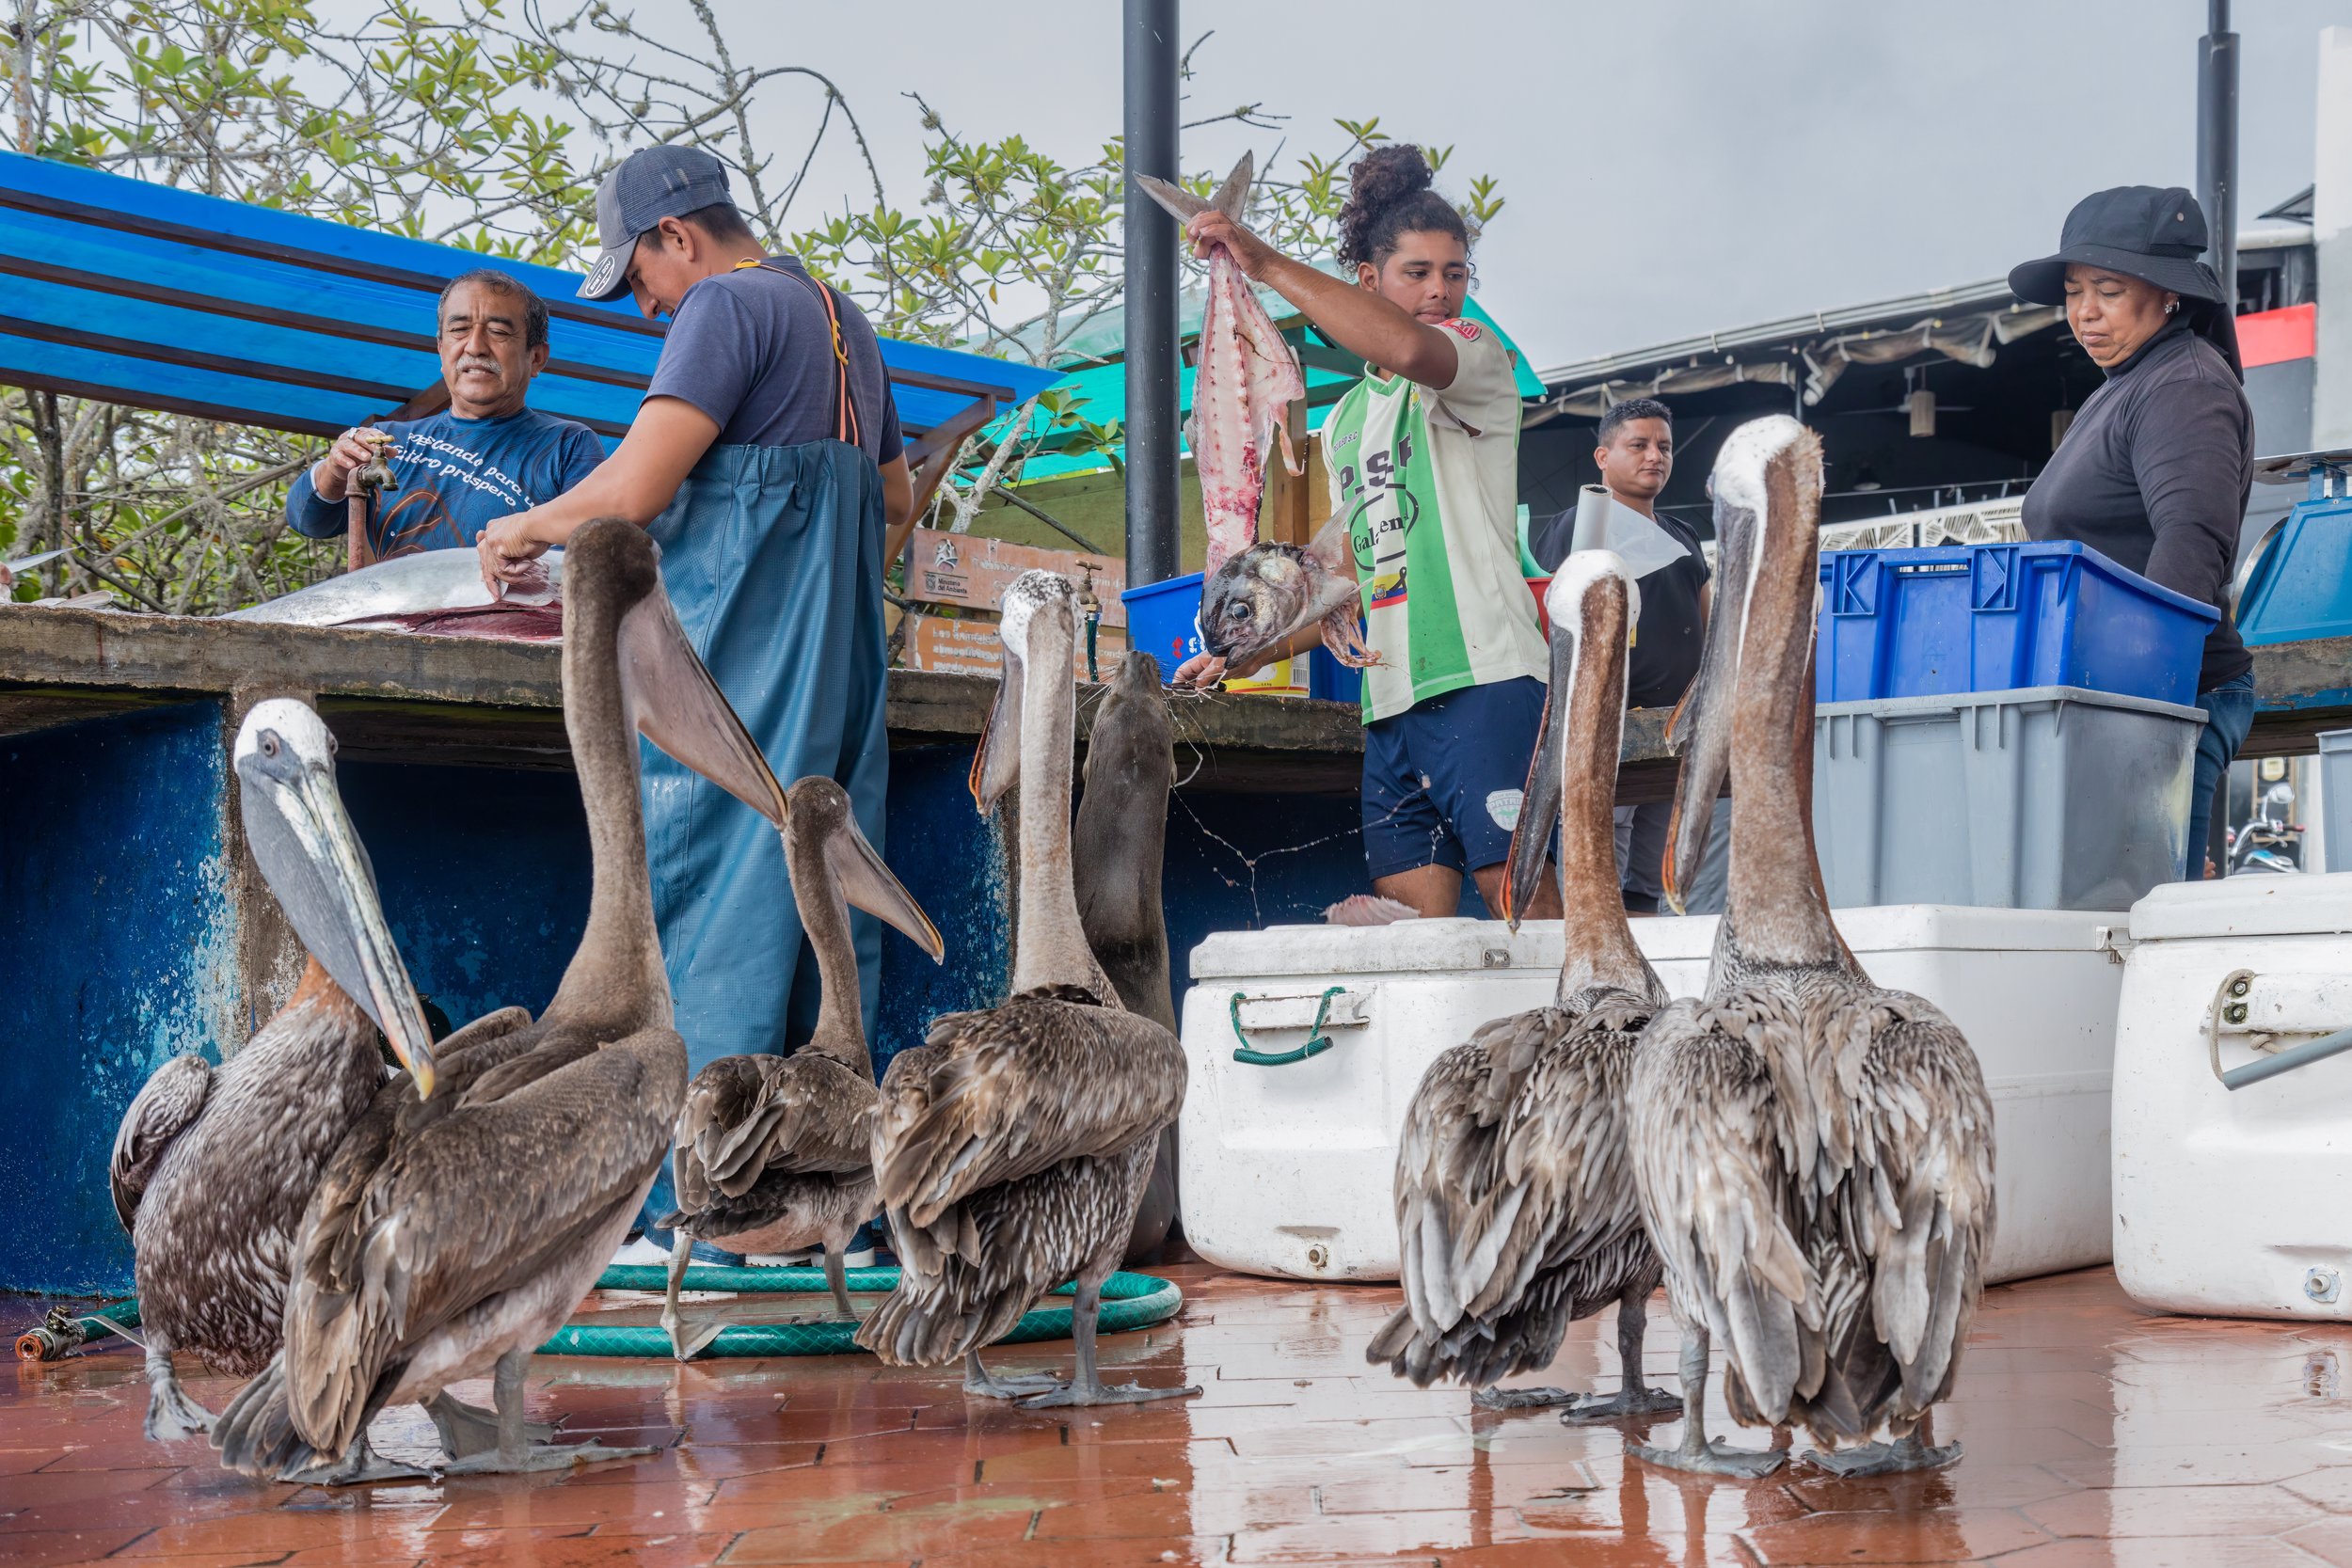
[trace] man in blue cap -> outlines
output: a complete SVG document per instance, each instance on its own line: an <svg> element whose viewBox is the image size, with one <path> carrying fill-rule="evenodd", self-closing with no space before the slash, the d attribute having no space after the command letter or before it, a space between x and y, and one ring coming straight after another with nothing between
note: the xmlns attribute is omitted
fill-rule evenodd
<svg viewBox="0 0 2352 1568"><path fill-rule="evenodd" d="M827 775L848 790L861 832L879 849L883 844L887 749L884 717L883 538L913 507L900 428L873 329L855 305L809 275L795 258L768 256L730 198L724 166L702 150L662 146L636 151L605 178L595 200L602 251L578 293L598 301L631 293L644 316L672 322L646 395L621 447L575 489L551 502L494 521L476 540L485 577L494 590L586 520L614 515L648 528L661 546L663 580L685 630L781 780ZM693 1071L725 1054L780 1052L813 1029L818 994L814 965L798 964L803 941L775 832L753 812L655 749L644 750L642 785L655 909L679 1028ZM853 922L868 1038L874 1032L881 949L879 923L860 913ZM646 1210L657 1216L671 1207L666 1165Z"/></svg>

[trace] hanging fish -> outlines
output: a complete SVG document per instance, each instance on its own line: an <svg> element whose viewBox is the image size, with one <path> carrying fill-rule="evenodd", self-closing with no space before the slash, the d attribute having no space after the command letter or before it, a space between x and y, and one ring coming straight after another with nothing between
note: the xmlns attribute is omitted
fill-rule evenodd
<svg viewBox="0 0 2352 1568"><path fill-rule="evenodd" d="M1219 245L1210 254L1208 295L1199 345L1192 414L1184 431L1200 483L1207 541L1206 570L1213 576L1227 559L1255 544L1267 457L1278 443L1287 473L1296 477L1305 471L1290 442L1285 415L1291 403L1306 395L1300 364L1230 251ZM1253 179L1253 155L1246 152L1210 201L1205 202L1166 181L1136 174L1136 184L1182 223L1213 207L1240 224Z"/></svg>

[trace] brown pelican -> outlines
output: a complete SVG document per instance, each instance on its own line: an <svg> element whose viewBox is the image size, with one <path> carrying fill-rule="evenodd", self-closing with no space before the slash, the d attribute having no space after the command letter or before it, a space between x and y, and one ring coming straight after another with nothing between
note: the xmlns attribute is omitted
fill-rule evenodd
<svg viewBox="0 0 2352 1568"><path fill-rule="evenodd" d="M494 1432L469 1424L443 1433L457 1473L549 1468L630 1450L535 1444L523 1417L522 1381L532 1349L567 1319L620 1242L667 1151L686 1085L684 1046L675 1030L651 905L637 777L638 731L783 826L784 793L687 641L660 585L654 543L637 527L604 518L583 526L571 540L563 660L566 723L587 816L594 869L588 927L551 1002L536 1024L501 1016L478 1022L443 1042L439 1094L423 1101L402 1084L381 1092L335 1153L298 1232L282 1353L239 1394L214 1431L225 1463L247 1474L334 1481L377 1479L364 1439L368 1420L387 1403L433 1401L449 1383L491 1373L496 1405Z"/></svg>
<svg viewBox="0 0 2352 1568"><path fill-rule="evenodd" d="M850 1321L857 1317L847 1291L842 1256L850 1238L877 1208L870 1152L878 1090L861 1018L857 964L848 912L852 905L890 923L938 960L945 945L929 919L857 829L847 792L831 778L806 777L787 790L788 824L783 835L788 876L820 979L819 1015L812 1037L789 1056L738 1054L710 1063L690 1085L676 1131L672 1170L680 1211L660 1222L675 1233L664 1319L678 1360L690 1359L722 1332L722 1321L687 1325L678 1304L692 1243L698 1236L736 1251L781 1254L821 1244L825 1274L837 1310Z"/></svg>
<svg viewBox="0 0 2352 1568"><path fill-rule="evenodd" d="M377 901L372 871L336 790L333 737L309 705L287 698L259 702L243 721L232 748L243 820L255 863L310 956L289 1003L217 1069L198 1054L182 1055L159 1068L126 1111L114 1146L109 1176L118 1215L133 1236L150 1395L144 1431L151 1439L173 1439L210 1430L214 1417L182 1389L171 1362L174 1350L194 1351L212 1366L243 1376L261 1370L281 1344L280 1312L294 1235L329 1154L386 1082L373 1031L381 1030L427 1098L435 1085L431 1035Z"/></svg>
<svg viewBox="0 0 2352 1568"><path fill-rule="evenodd" d="M1627 677L1629 628L1638 614L1638 594L1615 554L1587 550L1565 561L1547 593L1552 667L1544 726L1511 849L1505 912L1526 908L1545 866L1550 825L1559 822L1565 895L1564 961L1553 1005L1489 1022L1431 1064L1407 1111L1395 1183L1406 1304L1372 1340L1367 1357L1424 1386L1443 1375L1470 1384L1488 1409L1566 1403L1565 1421L1600 1420L1678 1410L1675 1397L1645 1386L1642 1357L1646 1305L1661 1268L1644 1230L1626 1148L1626 1096L1637 1037L1667 995L1634 943L1618 894L1612 814ZM1615 1397L1572 1396L1556 1389L1492 1390L1496 1379L1549 1366L1569 1323L1615 1302L1623 1382Z"/></svg>
<svg viewBox="0 0 2352 1568"><path fill-rule="evenodd" d="M1125 654L1096 707L1083 774L1085 784L1073 833L1073 863L1077 906L1088 943L1126 1010L1177 1034L1161 885L1168 803L1174 777L1172 728L1155 658L1139 648ZM1163 1128L1153 1166L1124 1255L1126 1263L1141 1263L1157 1255L1175 1221L1178 1208L1176 1128Z"/></svg>
<svg viewBox="0 0 2352 1568"><path fill-rule="evenodd" d="M1697 681L1677 723L1690 732L1666 874L1669 895L1687 883L1704 842L1708 810L1728 768L1734 805L1728 895L1703 998L1672 1004L1645 1034L1634 1069L1632 1146L1637 1184L1683 1336L1684 1431L1678 1448L1632 1450L1669 1467L1750 1476L1771 1470L1783 1455L1725 1449L1706 1439L1703 1401L1710 1338L1726 1345L1726 1403L1740 1422L1803 1425L1822 1445L1813 1462L1851 1476L1949 1464L1960 1449L1930 1447L1930 1409L1948 1393L1979 1291L1994 1228L1993 1115L1976 1056L1952 1024L1924 999L1871 985L1832 926L1810 841L1811 675L1821 467L1818 436L1778 416L1735 431L1718 459L1712 485L1727 578L1744 590L1721 598ZM1836 1451L1883 1430L1896 1440Z"/></svg>
<svg viewBox="0 0 2352 1568"><path fill-rule="evenodd" d="M967 1391L1009 1399L1036 1386L992 1379L976 1354L1012 1328L1041 1293L1074 1276L1075 1377L1025 1401L1033 1405L1077 1405L1177 1397L1199 1390L1104 1385L1097 1376L1095 1332L1101 1285L1118 1267L1158 1147L1158 1135L1180 1109L1187 1073L1179 1042L1167 1029L1126 1011L1087 944L1074 900L1069 828L1075 698L1071 676L1075 625L1071 586L1054 574L1032 571L1016 579L1003 598L1004 676L971 773L976 801L986 812L1019 780L1017 921L1011 998L994 1009L942 1017L925 1042L894 1058L882 1082L873 1163L902 1267L901 1287L861 1325L857 1341L892 1365L938 1365L965 1358Z"/></svg>

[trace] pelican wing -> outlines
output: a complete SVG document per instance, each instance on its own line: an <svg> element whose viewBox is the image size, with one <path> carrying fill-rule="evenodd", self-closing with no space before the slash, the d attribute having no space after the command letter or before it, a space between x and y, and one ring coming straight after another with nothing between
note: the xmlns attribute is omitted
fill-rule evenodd
<svg viewBox="0 0 2352 1568"><path fill-rule="evenodd" d="M421 1103L405 1083L389 1086L339 1149L303 1223L286 1309L286 1380L294 1423L317 1452L341 1454L396 1380L407 1352L459 1315L535 1279L578 1249L622 1209L636 1204L673 1132L648 1062L662 1051L683 1051L673 1032L652 1029L605 1047L571 1033L539 1038L450 1093Z"/></svg>
<svg viewBox="0 0 2352 1568"><path fill-rule="evenodd" d="M167 1062L151 1076L123 1116L112 1150L109 1167L110 1188L119 1220L127 1232L132 1228L137 1205L148 1183L173 1141L199 1118L208 1099L214 1077L212 1065L199 1055L184 1054Z"/></svg>
<svg viewBox="0 0 2352 1568"><path fill-rule="evenodd" d="M1811 1269L1792 1232L1789 1190L1793 1177L1810 1164L1799 1159L1788 1122L1786 1062L1795 1053L1798 1024L1775 997L1738 989L1715 1002L1677 1001L1657 1016L1637 1048L1629 1102L1634 1172L1642 1212L1662 1260L1678 1314L1704 1323L1728 1354L1760 1418L1777 1422L1801 1381L1818 1375L1819 1342L1801 1331L1818 1319Z"/></svg>
<svg viewBox="0 0 2352 1568"><path fill-rule="evenodd" d="M1022 995L986 1012L949 1015L936 1022L925 1046L894 1058L884 1081L873 1143L873 1164L883 1204L906 1211L914 1225L929 1227L945 1210L978 1191L1034 1175L1066 1160L1115 1154L1172 1120L1181 1105L1186 1072L1181 1047L1168 1030L1132 1014L1049 995Z"/></svg>
<svg viewBox="0 0 2352 1568"><path fill-rule="evenodd" d="M1393 1180L1406 1316L1417 1337L1427 1340L1454 1327L1491 1271L1492 1248L1484 1248L1486 1274L1463 1279L1465 1241L1492 1231L1499 1211L1505 1226L1525 1191L1494 1192L1496 1124L1475 1113L1492 1066L1487 1044L1494 1033L1542 1019L1540 1011L1486 1024L1469 1042L1444 1051L1427 1069L1407 1107ZM1406 1348L1384 1331L1372 1352L1378 1360L1391 1360Z"/></svg>
<svg viewBox="0 0 2352 1568"><path fill-rule="evenodd" d="M702 1070L690 1087L677 1130L677 1185L680 1207L691 1214L709 1206L713 1191L729 1198L743 1196L771 1173L826 1174L864 1172L870 1164L877 1091L871 1080L828 1055L805 1051L790 1057L745 1056L723 1058Z"/></svg>
<svg viewBox="0 0 2352 1568"><path fill-rule="evenodd" d="M1978 1058L1957 1029L1931 1004L1904 993L1878 992L1852 1022L1869 1041L1855 1081L1856 1165L1844 1190L1851 1232L1860 1238L1870 1263L1870 1335L1851 1337L1864 1354L1890 1354L1899 1370L1900 1393L1889 1402L1905 1426L1947 1393L1974 1312L1995 1228L1994 1112Z"/></svg>

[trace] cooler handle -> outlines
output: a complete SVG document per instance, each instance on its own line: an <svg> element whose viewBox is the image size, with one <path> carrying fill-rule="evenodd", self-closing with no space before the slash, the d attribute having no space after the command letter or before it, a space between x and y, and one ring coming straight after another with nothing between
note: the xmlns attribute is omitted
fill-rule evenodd
<svg viewBox="0 0 2352 1568"><path fill-rule="evenodd" d="M1250 1046L1240 1018L1240 1009L1247 996L1238 990L1231 995L1229 1010L1237 1043L1232 1058L1240 1064L1269 1067L1297 1063L1328 1051L1335 1042L1324 1032L1331 1002L1345 993L1344 986L1333 986L1323 992L1309 1028L1310 1037L1300 1046L1289 1052L1261 1053Z"/></svg>
<svg viewBox="0 0 2352 1568"><path fill-rule="evenodd" d="M2352 1050L2352 1028L2341 1029L2233 1069L2224 1069L2220 1065L2219 1043L2225 1019L2232 1023L2243 1023L2247 1012L2242 1003L2258 975L2250 970L2237 970L2225 976L2215 992L2206 1022L2210 1064L2215 1076L2228 1091L2238 1090ZM2231 1007L2236 1007L2236 1016L2230 1017Z"/></svg>

